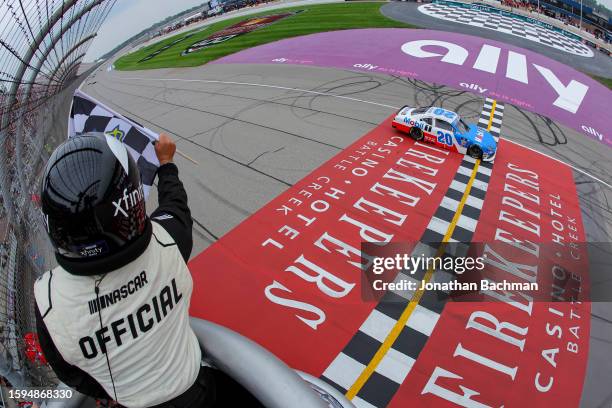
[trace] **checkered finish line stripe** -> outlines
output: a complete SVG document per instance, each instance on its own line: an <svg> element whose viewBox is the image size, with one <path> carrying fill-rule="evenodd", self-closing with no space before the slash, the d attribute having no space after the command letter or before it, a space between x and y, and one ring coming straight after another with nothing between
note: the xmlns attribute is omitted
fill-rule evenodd
<svg viewBox="0 0 612 408"><path fill-rule="evenodd" d="M134 121L121 115L78 89L74 95L69 119L68 138L90 132L101 132L118 139L124 144L136 163L142 180L145 197L147 197L153 184L159 164L153 143L160 136L148 129L143 127Z"/></svg>
<svg viewBox="0 0 612 408"><path fill-rule="evenodd" d="M357 408L386 407L408 375L436 325L449 295L442 293L403 290L387 292L342 351L325 370L321 378L346 394ZM466 243L470 243L476 229L494 163L481 161L465 155L456 174L438 208L428 225L420 241L412 251L412 256L464 256L468 249ZM454 275L440 271L422 271L412 274L399 272L394 281L415 281L419 287L422 280L449 281L454 279ZM482 114L489 112L488 120L495 116L495 111L503 105L487 99Z"/></svg>
<svg viewBox="0 0 612 408"><path fill-rule="evenodd" d="M504 111L504 105L490 98L486 98L484 106L479 117L478 126L485 129L489 129L489 133L491 133L497 144L500 137L501 127ZM493 111L494 106L495 106L495 110ZM492 110L493 115L491 115Z"/></svg>
<svg viewBox="0 0 612 408"><path fill-rule="evenodd" d="M473 9L438 3L431 3L419 6L419 11L424 14L437 18L478 27L489 29L520 37L524 39L546 45L565 52L576 55L586 57L593 57L594 53L589 47L577 40L557 31L511 16L493 13L483 10L477 9Z"/></svg>

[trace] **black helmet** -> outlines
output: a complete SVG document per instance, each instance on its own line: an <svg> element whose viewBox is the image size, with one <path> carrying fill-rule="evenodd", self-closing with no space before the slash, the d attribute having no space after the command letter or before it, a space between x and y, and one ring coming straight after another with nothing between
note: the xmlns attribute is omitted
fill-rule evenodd
<svg viewBox="0 0 612 408"><path fill-rule="evenodd" d="M119 140L101 133L87 133L68 140L58 147L52 154L44 172L41 189L41 202L43 214L49 236L58 254L64 257L77 260L96 259L117 253L144 233L148 220L146 213L144 193L137 166L125 147Z"/></svg>

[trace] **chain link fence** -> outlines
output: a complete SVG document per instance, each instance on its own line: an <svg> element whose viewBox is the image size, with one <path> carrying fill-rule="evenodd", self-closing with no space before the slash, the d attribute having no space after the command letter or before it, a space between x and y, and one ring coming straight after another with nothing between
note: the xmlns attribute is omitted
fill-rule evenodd
<svg viewBox="0 0 612 408"><path fill-rule="evenodd" d="M72 94L78 82L75 78L85 53L116 0L0 0L0 380L6 385L16 387L53 385L56 380L37 349L34 309L33 281L54 264L51 248L47 242L40 212L38 190L42 171L51 152L66 137L67 117Z"/></svg>

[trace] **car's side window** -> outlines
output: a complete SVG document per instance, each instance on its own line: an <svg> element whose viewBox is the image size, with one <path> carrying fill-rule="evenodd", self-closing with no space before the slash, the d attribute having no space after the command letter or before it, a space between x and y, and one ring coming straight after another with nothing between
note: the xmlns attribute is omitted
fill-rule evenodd
<svg viewBox="0 0 612 408"><path fill-rule="evenodd" d="M453 132L454 130L452 126L448 122L438 119L436 119L436 127L444 130L447 131Z"/></svg>
<svg viewBox="0 0 612 408"><path fill-rule="evenodd" d="M432 125L432 119L430 118L425 118L423 119L422 119L426 124L431 125Z"/></svg>

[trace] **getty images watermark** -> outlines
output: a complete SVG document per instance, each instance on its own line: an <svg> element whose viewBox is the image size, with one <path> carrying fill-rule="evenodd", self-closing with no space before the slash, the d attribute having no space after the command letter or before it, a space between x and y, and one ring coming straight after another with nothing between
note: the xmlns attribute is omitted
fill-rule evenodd
<svg viewBox="0 0 612 408"><path fill-rule="evenodd" d="M435 301L447 300L460 301L527 301L570 302L595 300L594 293L601 302L610 294L603 296L594 290L591 280L594 270L587 257L591 246L581 245L562 247L551 244L536 244L529 247L522 243L511 245L496 241L487 243L463 243L459 242L445 243L363 243L361 247L362 252L361 263L364 267L362 277L362 297L366 300L380 300L403 301L412 299L418 293L422 296L435 295ZM604 263L610 265L607 257Z"/></svg>
<svg viewBox="0 0 612 408"><path fill-rule="evenodd" d="M396 254L395 256L385 257L375 257L372 261L372 272L376 275L382 275L386 272L397 272L400 278L390 282L380 279L374 279L371 284L374 290L387 290L398 291L407 290L412 291L419 290L459 291L524 290L536 291L539 287L538 282L511 282L507 280L496 282L486 279L482 279L477 282L467 282L456 279L438 282L427 279L416 280L413 276L420 271L430 272L433 277L433 272L462 275L467 272L482 272L485 268L486 255L474 257L470 256L445 257L420 255Z"/></svg>

